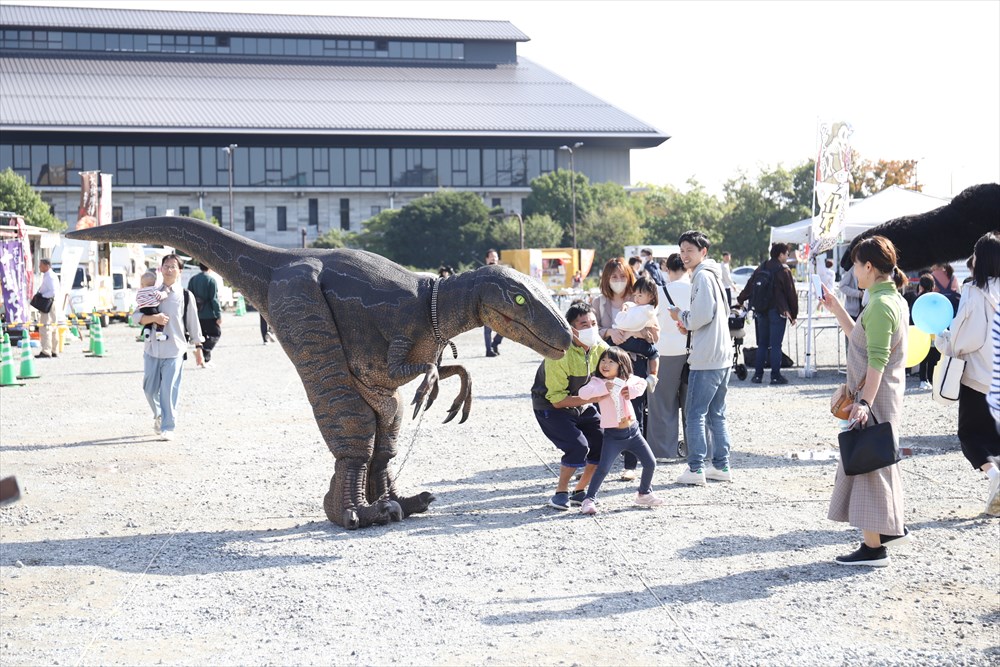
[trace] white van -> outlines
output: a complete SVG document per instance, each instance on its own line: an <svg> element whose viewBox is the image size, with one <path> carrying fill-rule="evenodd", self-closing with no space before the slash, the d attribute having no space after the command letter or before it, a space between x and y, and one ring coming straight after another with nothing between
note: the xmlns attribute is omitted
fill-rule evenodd
<svg viewBox="0 0 1000 667"><path fill-rule="evenodd" d="M216 281L218 292L218 297L221 309L226 310L235 306L235 299L233 289L226 285L221 275L209 269L208 275ZM181 280L182 285L186 290L192 277L201 273L200 267L195 263L185 264L185 267L182 269Z"/></svg>

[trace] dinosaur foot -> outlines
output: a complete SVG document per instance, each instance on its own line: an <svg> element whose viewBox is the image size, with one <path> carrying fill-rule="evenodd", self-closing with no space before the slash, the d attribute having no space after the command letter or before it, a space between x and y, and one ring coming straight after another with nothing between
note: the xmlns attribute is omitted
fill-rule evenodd
<svg viewBox="0 0 1000 667"><path fill-rule="evenodd" d="M332 494L328 492L324 498L324 510L328 519L332 522L349 530L353 530L373 525L382 525L392 522L401 521L405 515L401 505L397 502L386 497L379 500L369 505L338 507Z"/></svg>
<svg viewBox="0 0 1000 667"><path fill-rule="evenodd" d="M404 517L420 513L426 512L429 508L430 503L437 499L431 492L423 492L413 496L403 497L397 497L396 499L403 512Z"/></svg>

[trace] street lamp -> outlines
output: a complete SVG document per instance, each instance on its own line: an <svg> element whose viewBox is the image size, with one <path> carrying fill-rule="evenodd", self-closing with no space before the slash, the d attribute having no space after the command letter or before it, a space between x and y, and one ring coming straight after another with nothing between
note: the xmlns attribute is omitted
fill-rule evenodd
<svg viewBox="0 0 1000 667"><path fill-rule="evenodd" d="M233 181L233 156L235 149L239 146L236 144L230 144L229 146L221 148L227 156L229 183L229 199L230 221L229 230L234 232L234 204Z"/></svg>
<svg viewBox="0 0 1000 667"><path fill-rule="evenodd" d="M572 218L572 227L573 249L576 249L577 245L576 211L575 188L575 176L574 151L585 144L582 142L575 142L572 147L565 145L559 147L560 150L568 151L570 158L571 184Z"/></svg>

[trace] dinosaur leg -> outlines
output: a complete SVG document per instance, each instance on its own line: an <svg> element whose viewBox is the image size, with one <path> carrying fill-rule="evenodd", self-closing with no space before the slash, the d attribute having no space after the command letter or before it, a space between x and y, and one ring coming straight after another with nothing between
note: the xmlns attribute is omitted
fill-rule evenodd
<svg viewBox="0 0 1000 667"><path fill-rule="evenodd" d="M400 394L397 390L389 397L373 398L379 406L378 412L379 417L367 487L367 496L369 500L388 497L399 510L399 518L426 511L435 497L429 492L423 492L414 496L403 497L397 493L394 482L390 474L389 463L398 453L397 441L403 419Z"/></svg>
<svg viewBox="0 0 1000 667"><path fill-rule="evenodd" d="M377 422L375 410L363 399L354 385L336 325L317 280L321 266L317 260L307 258L274 272L268 295L270 322L278 334L281 345L292 361L304 385L322 436L336 459L335 472L323 503L325 512L330 521L349 529L387 523L400 513L392 500L380 497L370 504L365 496L368 467L373 457Z"/></svg>
<svg viewBox="0 0 1000 667"><path fill-rule="evenodd" d="M454 375L458 375L461 381L460 392L450 407L444 423L450 422L457 414L460 408L462 411L462 417L459 423L464 423L467 419L470 413L472 400L472 394L471 377L465 367L457 364L453 365L444 366L439 369L439 381Z"/></svg>

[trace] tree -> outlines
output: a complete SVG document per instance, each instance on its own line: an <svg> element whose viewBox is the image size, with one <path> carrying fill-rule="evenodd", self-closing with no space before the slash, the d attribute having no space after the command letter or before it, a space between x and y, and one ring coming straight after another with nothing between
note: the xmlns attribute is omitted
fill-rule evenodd
<svg viewBox="0 0 1000 667"><path fill-rule="evenodd" d="M861 158L857 151L852 151L851 176L850 190L852 197L865 198L892 186L899 185L911 190L922 191L922 185L916 182L917 168L917 160L888 160L880 159L874 163L869 160Z"/></svg>
<svg viewBox="0 0 1000 667"><path fill-rule="evenodd" d="M588 214L582 221L578 221L578 235L579 247L595 249L595 261L599 268L611 258L621 256L625 246L643 244L645 235L640 214L631 205L619 205L598 209Z"/></svg>
<svg viewBox="0 0 1000 667"><path fill-rule="evenodd" d="M331 229L327 232L319 237L309 245L311 248L324 249L335 249L355 246L357 234L349 231L338 229Z"/></svg>
<svg viewBox="0 0 1000 667"><path fill-rule="evenodd" d="M694 229L704 231L714 245L723 239L720 225L723 215L722 205L716 197L706 192L696 180L691 179L687 182L689 189L685 192L671 186L658 186L644 185L644 190L638 197L645 219L646 238L644 242L651 244L676 244L678 238L683 232Z"/></svg>
<svg viewBox="0 0 1000 667"><path fill-rule="evenodd" d="M586 175L575 171L575 179L571 180L571 171L561 169L540 176L531 182L531 192L525 200L523 210L524 216L539 215L547 215L560 224L564 231L563 243L567 246L572 245L573 191L571 183L575 184L576 217L579 231L579 221L594 209L595 199L594 192Z"/></svg>
<svg viewBox="0 0 1000 667"><path fill-rule="evenodd" d="M0 210L15 213L23 217L27 224L48 229L54 231L61 231L67 229L67 224L57 218L50 212L49 205L45 203L37 192L33 190L26 180L8 167L0 175Z"/></svg>
<svg viewBox="0 0 1000 667"><path fill-rule="evenodd" d="M215 218L214 216L209 219L206 213L203 209L198 208L190 212L190 217L193 218L204 221L206 221L216 226L221 226L220 221Z"/></svg>
<svg viewBox="0 0 1000 667"><path fill-rule="evenodd" d="M476 193L442 191L421 198L388 215L381 214L368 221L359 241L365 248L404 265L420 267L436 267L442 264L457 265L480 261L490 243L489 234L491 224L488 210Z"/></svg>
<svg viewBox="0 0 1000 667"><path fill-rule="evenodd" d="M548 215L533 215L524 219L524 228L525 248L550 248L559 247L563 239L563 228ZM520 248L520 232L518 220L514 217L508 217L495 223L489 236L493 246L498 249Z"/></svg>

